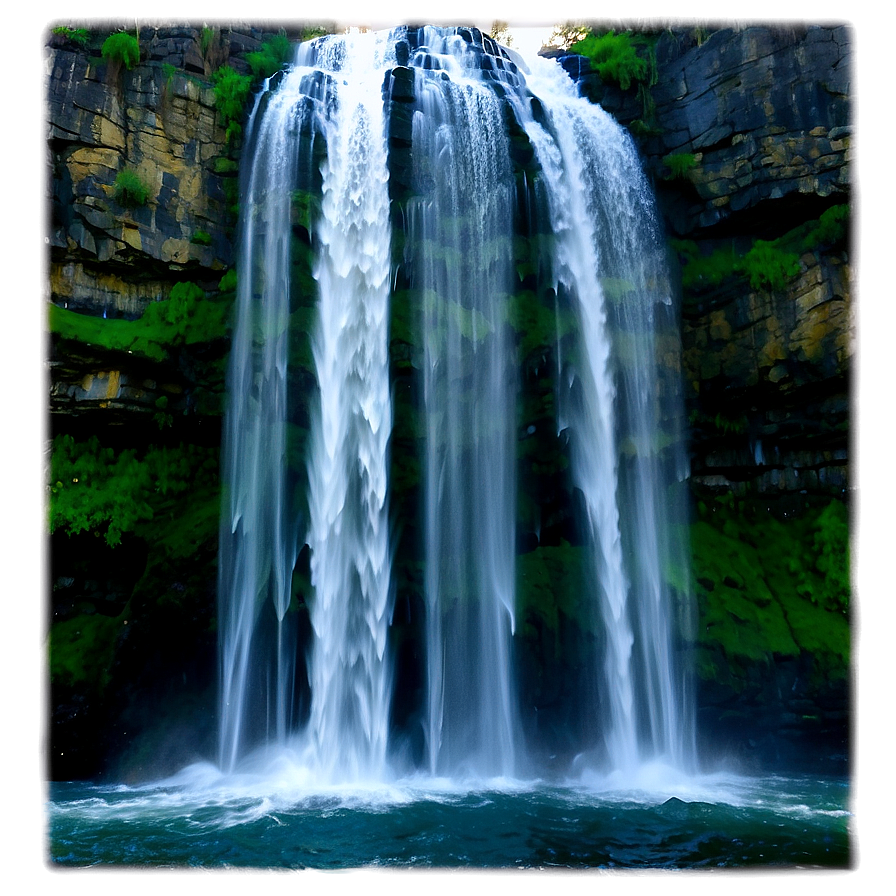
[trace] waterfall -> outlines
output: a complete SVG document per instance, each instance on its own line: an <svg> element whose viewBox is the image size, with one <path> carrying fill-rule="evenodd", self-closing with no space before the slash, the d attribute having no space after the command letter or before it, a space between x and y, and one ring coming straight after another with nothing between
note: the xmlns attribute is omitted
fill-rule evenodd
<svg viewBox="0 0 896 896"><path fill-rule="evenodd" d="M673 496L668 493L681 467L679 435L676 428L677 395L659 375L656 334L673 301L652 198L632 140L606 112L578 96L572 83L558 65L536 58L526 81L540 112L538 122L530 104L517 95L515 107L539 161L555 239L554 272L559 290L572 298L579 326L579 355L564 365L559 403L570 435L573 474L584 499L589 533L594 553L594 586L606 639L603 682L606 704L601 725L609 768L629 774L645 761L661 759L680 767L693 752L685 686L678 678L672 652L674 615L671 592L663 580L663 566L677 559L669 528L678 521ZM663 469L660 401L667 401L666 440L675 447Z"/></svg>
<svg viewBox="0 0 896 896"><path fill-rule="evenodd" d="M416 72L413 144L416 200L410 205L409 234L412 285L422 299L421 322L425 349L424 382L426 412L425 507L428 690L427 733L429 770L433 773L474 773L481 776L512 776L520 746L512 672L510 641L514 623L516 366L504 311L511 290L514 183L500 97L477 77L478 69L464 68L468 46L460 37L425 28L425 44L409 59Z"/></svg>
<svg viewBox="0 0 896 896"><path fill-rule="evenodd" d="M574 338L556 342L558 444L568 439L571 486L581 497L592 620L579 620L596 635L592 660L579 671L580 712L596 735L580 749L603 769L629 775L653 759L684 767L693 755L693 719L675 643L688 613L666 582L669 567L685 568L675 536L681 463L677 375L657 361L662 352L674 354L674 309L652 197L630 138L606 113L580 96L556 62L522 59L473 29L399 28L392 31L328 36L300 46L295 64L269 81L249 119L242 169L238 300L228 381L223 456L225 483L219 574L220 766L232 771L259 745L292 751L319 782L383 781L391 776L392 695L406 687L389 649L396 585L389 515L392 414L389 346L392 285L400 270L411 297L411 328L419 353L421 499L418 521L423 620L419 621L422 687L412 717L424 732L418 763L430 775L453 778L514 778L535 767L524 730L518 669L517 528L520 367L511 309L520 289L514 256L525 219L538 218L552 248L537 272L539 288L555 297L557 318L569 311L576 321ZM406 72L409 162L400 214L391 198L390 73ZM300 635L299 600L306 600L310 631ZM310 257L311 277L297 275L297 257Z"/></svg>
<svg viewBox="0 0 896 896"><path fill-rule="evenodd" d="M296 162L293 129L301 114L276 97L275 113L264 116L254 137L253 166L243 177L243 191L252 210L252 224L243 227L235 325L227 380L228 404L222 439L223 476L226 487L222 509L218 584L221 676L219 759L222 768L232 769L248 745L272 736L283 739L287 729L293 669L286 610L290 601L291 576L296 557L297 523L290 503L286 457L288 325L289 309L289 188Z"/></svg>
<svg viewBox="0 0 896 896"><path fill-rule="evenodd" d="M231 495L227 530L223 531L221 579L223 684L221 716L222 763L231 768L242 753L252 662L265 666L274 652L276 672L266 683L273 716L265 738L285 745L290 732L295 643L284 644L282 624L291 600L291 581L297 555L298 508L287 518L288 495L295 482L287 470L287 362L291 308L291 211L296 191L310 186L298 147L322 140L327 149L321 169L321 210L312 223L317 306L311 345L317 384L308 440L306 522L314 597L310 614L314 637L307 668L312 697L304 755L323 780L379 778L384 774L390 694L390 673L386 648L391 592L387 508L387 448L391 427L387 348L390 249L385 134L381 84L389 35L355 34L302 47L297 64L270 93L253 135L241 248L239 305L231 367L225 467ZM258 632L258 616L270 595L279 625L273 645Z"/></svg>

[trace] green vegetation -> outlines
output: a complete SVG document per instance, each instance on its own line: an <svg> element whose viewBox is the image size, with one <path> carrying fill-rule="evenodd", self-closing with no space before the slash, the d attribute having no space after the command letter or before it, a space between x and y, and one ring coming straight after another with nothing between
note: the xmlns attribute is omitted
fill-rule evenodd
<svg viewBox="0 0 896 896"><path fill-rule="evenodd" d="M49 308L49 331L61 338L114 350L126 351L157 361L166 359L173 347L209 342L226 336L232 296L222 295L215 299L208 298L202 288L192 282L182 282L174 285L167 300L151 303L141 318L132 321L107 319L80 314L54 305Z"/></svg>
<svg viewBox="0 0 896 896"><path fill-rule="evenodd" d="M108 61L119 65L123 64L128 70L132 69L139 63L140 55L140 50L137 38L129 33L121 31L112 34L104 41L101 51L102 57Z"/></svg>
<svg viewBox="0 0 896 896"><path fill-rule="evenodd" d="M771 241L755 240L748 251L742 254L736 251L733 244L718 248L708 255L702 255L696 242L688 240L670 240L670 248L678 254L682 267L682 285L685 291L713 288L732 277L746 277L753 289L780 289L800 272L799 254L837 245L845 239L850 218L850 208L847 202L830 207L816 219L795 227L776 239Z"/></svg>
<svg viewBox="0 0 896 896"><path fill-rule="evenodd" d="M848 614L849 600L849 549L845 507L835 501L822 511L808 510L802 516L781 521L762 511L735 511L732 501L719 500L709 505L701 504L699 518L690 528L699 619L698 673L707 680L722 674L745 672L752 663L773 661L774 657L795 657L804 651L815 657L817 675L836 678L847 674L850 651Z"/></svg>
<svg viewBox="0 0 896 896"><path fill-rule="evenodd" d="M623 91L635 87L642 107L642 116L631 124L630 128L633 133L644 136L659 133L655 123L655 104L650 90L656 83L658 77L655 52L656 35L625 31L618 34L614 31L596 32L588 30L586 34L569 47L570 51L586 56L604 83L618 85Z"/></svg>
<svg viewBox="0 0 896 896"><path fill-rule="evenodd" d="M810 591L809 596L816 603L826 609L846 613L849 607L850 589L849 528L847 508L838 502L832 502L818 517L813 526L814 531L815 567L823 576L820 586Z"/></svg>
<svg viewBox="0 0 896 896"><path fill-rule="evenodd" d="M663 163L671 170L665 179L669 180L685 178L686 174L697 165L697 158L695 154L685 153L674 153L666 156L662 159Z"/></svg>
<svg viewBox="0 0 896 896"><path fill-rule="evenodd" d="M587 57L604 82L617 84L624 90L628 90L632 83L647 81L651 75L651 68L649 60L640 55L633 34L627 31L618 34L611 30L604 33L591 32L570 47L570 51Z"/></svg>
<svg viewBox="0 0 896 896"><path fill-rule="evenodd" d="M119 545L123 533L133 531L140 521L150 519L163 503L192 489L216 480L217 454L215 450L184 444L176 448L150 446L142 457L133 448L118 452L101 446L95 435L85 442L77 442L72 436L63 434L53 439L49 491L49 527L51 533L60 530L72 535L85 530L102 534L109 546Z"/></svg>
<svg viewBox="0 0 896 896"><path fill-rule="evenodd" d="M308 41L328 34L334 33L334 26L318 24L319 25L306 25L303 29L300 38L302 42Z"/></svg>
<svg viewBox="0 0 896 896"><path fill-rule="evenodd" d="M52 29L52 33L63 37L69 41L81 47L86 47L90 40L89 32L86 29L80 28L75 29L67 26L60 26Z"/></svg>
<svg viewBox="0 0 896 896"><path fill-rule="evenodd" d="M167 412L168 402L168 397L164 395L158 398L154 404L157 410L153 417L160 430L173 425L173 416Z"/></svg>
<svg viewBox="0 0 896 896"><path fill-rule="evenodd" d="M850 208L848 203L844 203L833 206L822 213L817 222L806 235L803 241L804 248L813 249L819 246L834 245L844 240L850 218Z"/></svg>
<svg viewBox="0 0 896 896"><path fill-rule="evenodd" d="M242 75L228 65L223 65L212 76L215 93L215 105L221 116L226 133L227 142L233 142L241 135L244 110L252 89L252 78L248 75Z"/></svg>
<svg viewBox="0 0 896 896"><path fill-rule="evenodd" d="M686 291L693 288L717 286L728 278L733 276L739 271L740 257L735 251L733 246L716 249L709 255L701 255L698 246L695 242L686 240L673 240L670 245L679 256L682 264L682 286Z"/></svg>
<svg viewBox="0 0 896 896"><path fill-rule="evenodd" d="M589 29L581 22L568 21L555 26L546 44L547 47L552 47L564 49L568 49L575 44L580 41L590 33Z"/></svg>
<svg viewBox="0 0 896 896"><path fill-rule="evenodd" d="M198 245L210 246L212 241L211 235L206 231L202 229L197 229L191 237L191 242Z"/></svg>
<svg viewBox="0 0 896 896"><path fill-rule="evenodd" d="M123 627L123 620L97 613L79 615L53 624L49 639L49 663L51 680L56 684L79 685L87 684L92 690L105 688L109 682L117 635Z"/></svg>
<svg viewBox="0 0 896 896"><path fill-rule="evenodd" d="M774 243L761 240L756 240L753 246L742 259L741 268L748 278L752 288L777 290L782 288L789 279L797 275L800 270L799 259L796 254L784 251Z"/></svg>
<svg viewBox="0 0 896 896"><path fill-rule="evenodd" d="M240 74L229 65L223 65L214 72L212 79L215 92L215 102L226 131L226 138L229 143L235 142L241 134L246 105L253 90L259 82L275 73L292 57L292 46L285 33L281 32L276 35L266 38L259 50L247 54L246 58L251 70L251 75Z"/></svg>
<svg viewBox="0 0 896 896"><path fill-rule="evenodd" d="M220 293L229 293L236 291L238 280L237 272L234 268L230 268L225 273L219 282L218 287Z"/></svg>
<svg viewBox="0 0 896 896"><path fill-rule="evenodd" d="M258 51L251 52L246 55L246 60L250 68L254 80L259 81L269 77L282 68L292 57L292 45L283 31L276 35L266 38Z"/></svg>
<svg viewBox="0 0 896 896"><path fill-rule="evenodd" d="M206 57L216 37L216 29L208 26L204 26L201 31L200 40L200 51L203 57Z"/></svg>
<svg viewBox="0 0 896 896"><path fill-rule="evenodd" d="M716 287L726 280L736 276L745 276L753 289L781 289L790 278L796 276L800 272L799 257L795 253L784 251L776 241L771 242L756 240L748 252L741 256L732 245L719 248L707 256L700 255L696 243L689 241L672 241L672 247L682 259L682 284L685 290Z"/></svg>
<svg viewBox="0 0 896 896"><path fill-rule="evenodd" d="M123 169L117 173L114 185L114 198L122 206L128 208L135 208L145 205L150 193L150 189L133 169Z"/></svg>
<svg viewBox="0 0 896 896"><path fill-rule="evenodd" d="M590 590L586 585L592 560L588 547L576 546L564 542L556 546L542 546L517 557L517 591L518 617L521 623L521 635L531 638L539 628L550 633L555 642L559 635L561 614L574 621L578 627L587 631L596 631L598 619L593 611Z"/></svg>

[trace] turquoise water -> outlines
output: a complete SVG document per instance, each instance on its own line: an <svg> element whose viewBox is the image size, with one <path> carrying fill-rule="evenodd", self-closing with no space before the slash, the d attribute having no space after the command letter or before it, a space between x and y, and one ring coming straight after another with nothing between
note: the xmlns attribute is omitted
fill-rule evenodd
<svg viewBox="0 0 896 896"><path fill-rule="evenodd" d="M586 868L849 867L851 817L846 779L768 777L761 779L719 774L677 781L673 786L635 790L613 789L612 782L584 779L564 785L500 781L467 789L447 780L406 779L384 787L314 790L294 775L221 777L211 766L195 766L178 778L143 788L54 782L49 788L49 858L56 865L350 869L367 867Z"/></svg>

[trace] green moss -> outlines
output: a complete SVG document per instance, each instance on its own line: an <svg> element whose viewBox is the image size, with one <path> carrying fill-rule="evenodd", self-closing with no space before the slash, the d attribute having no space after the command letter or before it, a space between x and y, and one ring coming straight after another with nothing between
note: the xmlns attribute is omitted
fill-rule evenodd
<svg viewBox="0 0 896 896"><path fill-rule="evenodd" d="M696 155L687 153L676 153L665 156L662 160L663 164L669 169L669 174L664 176L668 180L677 179L684 179L687 173L691 170L696 167L697 163Z"/></svg>
<svg viewBox="0 0 896 896"><path fill-rule="evenodd" d="M732 246L720 248L705 256L697 254L689 255L682 269L682 285L685 290L718 286L727 279L739 273L740 258Z"/></svg>
<svg viewBox="0 0 896 896"><path fill-rule="evenodd" d="M814 526L815 569L822 575L822 585L812 596L814 602L827 609L845 612L849 609L850 591L850 556L848 515L845 506L839 502L833 500L818 517Z"/></svg>
<svg viewBox="0 0 896 896"><path fill-rule="evenodd" d="M215 157L212 165L214 173L226 175L238 173L239 163L235 160L225 156Z"/></svg>
<svg viewBox="0 0 896 896"><path fill-rule="evenodd" d="M223 296L224 294L235 293L238 283L238 276L236 270L232 268L226 271L222 276L218 285L219 293Z"/></svg>
<svg viewBox="0 0 896 896"><path fill-rule="evenodd" d="M296 189L291 194L291 223L310 233L314 223L320 215L320 197L316 194L306 190Z"/></svg>
<svg viewBox="0 0 896 896"><path fill-rule="evenodd" d="M698 642L700 648L699 673L707 678L719 671L713 658L719 650L732 670L746 670L752 663L772 661L776 657L795 657L805 652L814 655L819 675L842 677L847 673L850 653L848 620L845 610L849 592L848 569L845 556L847 538L842 505L822 512L810 511L798 518L781 521L767 514L750 518L716 502L701 508L701 519L691 525L691 541L699 615ZM825 603L827 580L832 574L842 590L837 601Z"/></svg>
<svg viewBox="0 0 896 896"><path fill-rule="evenodd" d="M162 508L196 488L217 486L217 451L190 445L149 447L141 454L131 448L118 451L101 445L96 435L81 443L65 433L53 439L49 485L49 528L51 533L59 530L72 534L88 530L102 535L111 547L119 544L123 533L135 530L142 522L152 519Z"/></svg>
<svg viewBox="0 0 896 896"><path fill-rule="evenodd" d="M210 246L212 242L211 235L206 231L198 228L193 234L190 241L196 245Z"/></svg>
<svg viewBox="0 0 896 896"><path fill-rule="evenodd" d="M317 319L317 313L315 307L300 307L291 314L289 320L289 332L290 336L289 349L289 367L300 368L314 373L315 367L312 349L311 335Z"/></svg>
<svg viewBox="0 0 896 896"><path fill-rule="evenodd" d="M204 471L200 468L198 486L183 490L171 495L172 500L161 502L155 509L151 522L143 522L136 524L135 531L153 544L155 549L164 552L168 557L185 558L193 556L202 546L217 543L221 503L221 492L212 462L214 458L206 457Z"/></svg>
<svg viewBox="0 0 896 896"><path fill-rule="evenodd" d="M390 340L395 340L412 345L417 342L416 319L412 303L413 292L409 289L395 290L391 297L390 314Z"/></svg>
<svg viewBox="0 0 896 896"><path fill-rule="evenodd" d="M517 557L517 618L521 627L528 623L549 632L554 639L559 638L560 614L574 620L581 629L592 632L597 630L590 592L586 585L592 560L589 548L562 543L556 546L542 546Z"/></svg>
<svg viewBox="0 0 896 896"><path fill-rule="evenodd" d="M122 206L128 208L135 208L145 205L149 197L150 189L133 169L125 169L117 173L114 185L114 198Z"/></svg>
<svg viewBox="0 0 896 896"><path fill-rule="evenodd" d="M123 620L119 617L108 617L101 614L83 614L54 623L50 629L48 646L50 678L53 683L74 686L88 685L93 692L105 687L110 679L110 672L117 638L123 627Z"/></svg>
<svg viewBox="0 0 896 896"><path fill-rule="evenodd" d="M133 321L108 319L89 316L51 305L48 312L49 331L61 338L118 351L125 351L157 361L166 359L174 347L200 344L223 338L227 333L232 297L220 294L216 299L207 297L203 289L194 283L186 281L173 285L168 299L150 304L142 317Z"/></svg>
<svg viewBox="0 0 896 896"><path fill-rule="evenodd" d="M128 70L132 69L139 63L140 55L139 43L136 37L126 32L117 32L109 36L102 45L101 54L104 59L114 63L123 64Z"/></svg>

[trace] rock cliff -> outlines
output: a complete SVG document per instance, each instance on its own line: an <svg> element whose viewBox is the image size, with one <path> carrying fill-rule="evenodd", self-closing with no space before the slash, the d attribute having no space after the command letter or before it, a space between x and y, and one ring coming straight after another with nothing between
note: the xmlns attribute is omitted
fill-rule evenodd
<svg viewBox="0 0 896 896"><path fill-rule="evenodd" d="M683 370L691 435L691 489L696 501L692 538L698 607L698 713L706 739L747 757L846 756L848 736L848 582L836 604L823 611L805 576L818 574L827 518L815 509L837 499L826 513L840 516L842 552L850 490L850 396L854 341L849 221L851 190L851 38L847 27L831 25L665 32L654 34L655 78L648 97L603 82L585 58L571 56L561 60L591 97L632 127L653 180L681 278ZM748 555L759 578L748 583L735 571ZM747 645L757 635L767 648L756 653ZM785 624L777 640L775 618Z"/></svg>
<svg viewBox="0 0 896 896"><path fill-rule="evenodd" d="M801 494L844 496L848 487L850 369L854 346L848 223L852 126L850 114L851 42L847 27L831 26L725 29L706 35L696 30L658 34L655 45L656 75L648 110L634 92L603 83L580 56L563 60L587 92L624 123L643 125L637 133L647 169L652 175L669 233L684 269L682 332L687 403L692 427L692 483L698 494L727 493L785 499L781 509L798 510ZM778 284L721 265L721 253L745 256L759 239L795 257L792 271ZM844 209L846 222L840 231L806 237L820 216ZM715 253L720 264L700 266Z"/></svg>

